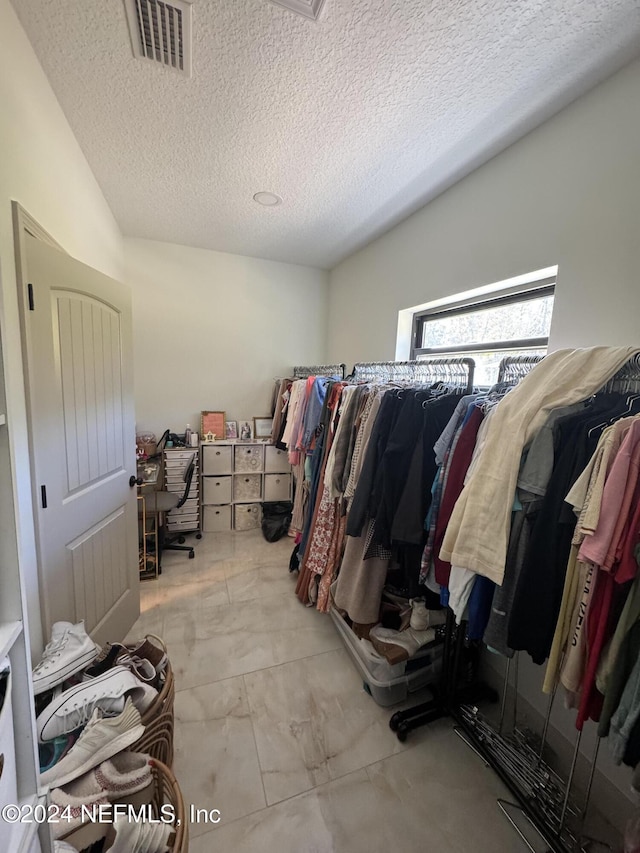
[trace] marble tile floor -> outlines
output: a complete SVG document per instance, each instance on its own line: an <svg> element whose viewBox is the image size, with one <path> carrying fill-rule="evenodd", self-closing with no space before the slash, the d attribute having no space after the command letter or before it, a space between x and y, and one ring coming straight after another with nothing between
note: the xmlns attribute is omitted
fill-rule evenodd
<svg viewBox="0 0 640 853"><path fill-rule="evenodd" d="M177 552L164 554L161 578L141 584L141 616L129 636L156 633L166 640L176 679L175 770L188 808L220 811L220 823L191 823L191 853L433 853L524 853L527 849L497 808L496 798L507 793L493 773L458 739L447 720L416 731L402 745L388 727L391 710L379 707L362 688L362 683L328 617L302 606L294 595L295 577L287 573L292 539L267 544L260 531L206 535L195 544L196 558L190 561Z"/></svg>

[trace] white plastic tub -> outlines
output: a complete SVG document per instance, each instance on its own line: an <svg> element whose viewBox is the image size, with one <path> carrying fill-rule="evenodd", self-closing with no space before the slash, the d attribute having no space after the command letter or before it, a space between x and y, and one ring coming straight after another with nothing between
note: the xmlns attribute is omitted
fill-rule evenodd
<svg viewBox="0 0 640 853"><path fill-rule="evenodd" d="M440 673L442 661L442 645L423 650L413 657L412 661L420 660L423 665L406 674L406 661L391 666L385 658L378 654L370 643L359 639L336 610L331 609L331 617L363 681L364 688L380 706L390 706L404 701L408 693L416 691L434 682Z"/></svg>

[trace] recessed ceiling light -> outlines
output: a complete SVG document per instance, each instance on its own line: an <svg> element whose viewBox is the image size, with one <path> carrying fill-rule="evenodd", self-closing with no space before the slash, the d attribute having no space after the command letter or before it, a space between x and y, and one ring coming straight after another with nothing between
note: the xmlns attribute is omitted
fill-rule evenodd
<svg viewBox="0 0 640 853"><path fill-rule="evenodd" d="M264 206L276 206L282 203L282 198L273 193L262 191L253 195L253 200Z"/></svg>

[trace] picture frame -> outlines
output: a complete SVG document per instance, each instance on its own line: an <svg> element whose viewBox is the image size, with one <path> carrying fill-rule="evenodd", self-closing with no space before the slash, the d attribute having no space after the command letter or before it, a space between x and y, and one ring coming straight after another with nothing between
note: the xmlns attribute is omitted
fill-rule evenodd
<svg viewBox="0 0 640 853"><path fill-rule="evenodd" d="M246 420L239 422L239 439L243 441L249 440L253 440L253 427L250 421Z"/></svg>
<svg viewBox="0 0 640 853"><path fill-rule="evenodd" d="M201 437L210 433L214 435L216 440L224 440L226 435L226 413L223 411L201 411Z"/></svg>
<svg viewBox="0 0 640 853"><path fill-rule="evenodd" d="M273 425L273 418L268 416L263 417L254 417L253 422L254 438L263 440L268 439L271 437Z"/></svg>
<svg viewBox="0 0 640 853"><path fill-rule="evenodd" d="M225 436L226 440L234 440L238 438L238 421L225 421Z"/></svg>

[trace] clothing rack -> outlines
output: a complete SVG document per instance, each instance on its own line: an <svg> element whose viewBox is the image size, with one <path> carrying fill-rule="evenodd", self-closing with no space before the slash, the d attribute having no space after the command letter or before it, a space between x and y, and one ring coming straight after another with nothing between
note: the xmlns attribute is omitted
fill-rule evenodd
<svg viewBox="0 0 640 853"><path fill-rule="evenodd" d="M337 376L344 380L346 372L346 366L343 362L339 364L310 366L295 366L293 369L293 379L307 378L311 376Z"/></svg>
<svg viewBox="0 0 640 853"><path fill-rule="evenodd" d="M583 834L599 752L601 737L596 737L584 798L580 805L571 796L583 730L577 730L568 778L564 781L542 761L551 716L557 693L557 683L551 694L547 706L541 740L534 753L525 735L517 727L517 718L514 712L514 731L510 737L503 737L502 733L511 662L508 658L506 667L499 732L486 724L475 708L461 706L458 734L489 763L515 795L517 803L498 798L498 805L531 850L533 849L512 817L513 810L525 816L553 851L560 853L582 849L585 841ZM640 391L640 353L627 361L601 389L600 393ZM515 695L517 696L517 666L518 658L516 653L516 674ZM569 827L568 818L574 818L574 827Z"/></svg>
<svg viewBox="0 0 640 853"><path fill-rule="evenodd" d="M499 367L497 384L515 385L541 361L544 356L540 355L528 355L524 356L507 356L501 360Z"/></svg>
<svg viewBox="0 0 640 853"><path fill-rule="evenodd" d="M638 383L640 383L640 354L636 354L624 364L601 390L601 394L614 391L638 391Z"/></svg>
<svg viewBox="0 0 640 853"><path fill-rule="evenodd" d="M439 381L456 385L464 385L469 393L473 388L473 383L475 364L473 358L452 358L450 359L430 359L407 361L397 361L356 363L348 379L355 382L413 382L417 383Z"/></svg>
<svg viewBox="0 0 640 853"><path fill-rule="evenodd" d="M499 694L481 683L459 688L460 664L466 637L466 621L456 626L454 614L448 609L444 642L443 671L433 699L405 711L397 712L390 719L390 727L403 743L411 730L445 717L454 718L456 732L496 773L510 790L516 802L498 798L498 805L532 853L536 850L513 818L513 810L525 817L553 853L568 853L579 849L594 776L599 740L597 741L583 806L577 805L570 796L579 750L581 732L578 732L569 778L565 781L542 760L555 693L551 697L548 705L541 745L534 750L526 733L515 727L509 737L502 735L511 659L507 660L500 724L498 731L479 714L476 703L483 700L497 701ZM498 384L516 385L543 357L537 356L508 356L500 362ZM619 384L640 381L640 356L635 356L610 381ZM578 821L577 832L568 826L569 816ZM517 702L517 660L516 656L516 698Z"/></svg>

